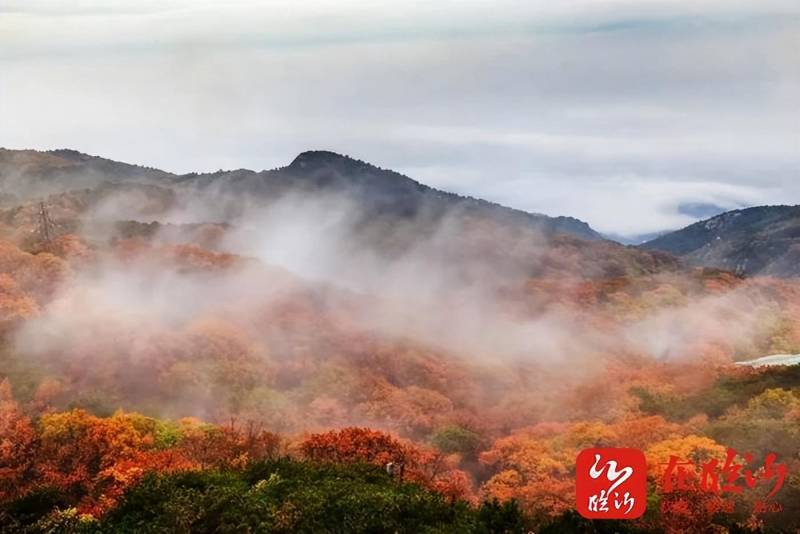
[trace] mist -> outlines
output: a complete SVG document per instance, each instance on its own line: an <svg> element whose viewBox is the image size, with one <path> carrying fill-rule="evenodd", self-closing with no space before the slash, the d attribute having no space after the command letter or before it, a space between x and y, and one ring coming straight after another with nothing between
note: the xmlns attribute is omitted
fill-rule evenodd
<svg viewBox="0 0 800 534"><path fill-rule="evenodd" d="M572 390L605 380L609 370L635 356L640 363L672 361L691 366L706 362L696 351L708 346L722 347L715 364L756 356L768 301L755 307L752 287L711 295L692 288L672 298L661 296L659 285L675 284L675 274L656 274L642 279L656 299L652 306L626 316L617 308L575 306L571 296L587 285L584 273L546 267L565 253L562 242L533 228L512 235L458 206L433 219L425 206L412 218L375 218L349 193L288 194L256 202L241 202L219 191L190 190L179 186L147 195L139 188L114 187L83 205L77 229L93 250L89 260L70 261L71 273L34 317L24 322L14 334L14 350L42 371L62 377L49 402L74 396L90 404L103 397L103 411L125 406L163 417L193 416L220 421L231 415L268 423L278 430L295 432L331 425L368 424L415 435L438 423L410 424L394 412L409 401L441 403L434 421L469 420L513 400L529 404L530 413L518 416L517 424L531 424L544 416L563 420L584 413L562 405ZM213 239L200 239L191 225L205 225L209 216L214 222ZM117 217L140 223L120 234ZM394 394L373 398L375 388L387 388ZM429 374L441 366L443 376Z"/></svg>

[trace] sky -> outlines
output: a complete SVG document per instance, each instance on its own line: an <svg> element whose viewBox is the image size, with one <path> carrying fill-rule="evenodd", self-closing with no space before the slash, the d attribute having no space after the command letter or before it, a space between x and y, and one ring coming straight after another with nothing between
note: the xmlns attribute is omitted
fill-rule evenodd
<svg viewBox="0 0 800 534"><path fill-rule="evenodd" d="M607 234L631 236L681 227L714 210L765 204L800 204L800 3L796 0L424 0L279 0L258 2L251 0L0 0L0 147L41 149L66 148L177 172L243 168L258 170L284 166L305 149L328 149L402 172L428 185L550 215L574 215Z"/></svg>

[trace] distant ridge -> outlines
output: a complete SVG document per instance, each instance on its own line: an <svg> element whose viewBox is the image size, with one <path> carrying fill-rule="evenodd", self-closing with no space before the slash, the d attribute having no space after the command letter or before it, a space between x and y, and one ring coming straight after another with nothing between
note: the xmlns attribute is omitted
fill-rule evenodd
<svg viewBox="0 0 800 534"><path fill-rule="evenodd" d="M800 276L800 206L779 205L754 207L729 211L659 237L641 245L643 249L665 251L679 256L690 265L722 268L744 275L758 274L785 277Z"/></svg>
<svg viewBox="0 0 800 534"><path fill-rule="evenodd" d="M397 172L384 169L360 160L326 150L303 151L285 167L257 172L245 169L178 175L156 169L119 162L67 149L45 151L0 149L0 193L17 198L32 198L79 189L91 188L110 183L140 183L208 189L225 194L269 198L293 192L344 191L355 196L362 203L367 213L409 217L418 215L423 209L435 215L455 207L476 211L497 220L515 224L534 225L546 233L562 233L588 240L603 240L602 236L583 221L568 216L551 217L510 208L483 200L434 189Z"/></svg>

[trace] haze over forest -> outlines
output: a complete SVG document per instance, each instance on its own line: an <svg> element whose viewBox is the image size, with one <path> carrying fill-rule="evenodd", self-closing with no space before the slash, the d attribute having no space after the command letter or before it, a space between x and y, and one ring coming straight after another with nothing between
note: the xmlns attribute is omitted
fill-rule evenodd
<svg viewBox="0 0 800 534"><path fill-rule="evenodd" d="M800 531L800 272L799 90L800 9L796 2L723 0L365 3L354 1L103 1L7 0L0 4L0 457L0 534L142 532L472 532L771 533ZM590 521L576 513L576 456L589 447L639 448L647 461L647 512L633 521ZM735 460L753 473L732 492L721 475L712 484L670 488L667 464L682 459L688 481Z"/></svg>

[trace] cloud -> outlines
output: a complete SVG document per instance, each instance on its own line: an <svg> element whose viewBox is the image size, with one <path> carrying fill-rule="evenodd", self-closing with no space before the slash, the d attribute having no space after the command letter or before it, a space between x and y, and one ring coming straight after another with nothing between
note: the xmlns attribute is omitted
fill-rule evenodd
<svg viewBox="0 0 800 534"><path fill-rule="evenodd" d="M174 0L167 3L81 2L68 11L58 2L6 2L0 16L0 115L0 146L41 148L66 147L179 172L244 167L259 169L286 164L296 153L311 148L328 148L404 172L426 183L536 211L582 217L604 232L629 233L659 230L692 221L679 211L680 203L707 202L722 206L799 201L796 171L800 164L800 113L796 104L800 81L796 52L800 44L800 6L795 2L694 1L452 2L365 3L361 2L193 2Z"/></svg>

